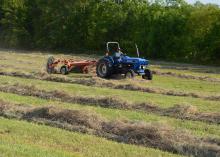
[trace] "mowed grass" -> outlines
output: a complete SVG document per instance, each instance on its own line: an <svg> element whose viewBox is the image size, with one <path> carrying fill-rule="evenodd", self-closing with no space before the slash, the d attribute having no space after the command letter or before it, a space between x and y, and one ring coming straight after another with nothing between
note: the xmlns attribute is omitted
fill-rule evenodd
<svg viewBox="0 0 220 157"><path fill-rule="evenodd" d="M14 120L10 120L2 118L0 118L0 152L1 156L14 157L12 156L21 157L29 156L50 157L62 157L60 156L69 157L114 157L134 157L152 156L159 157L163 156L172 157L177 157L178 155L163 152L159 150L129 145L108 141L104 139L88 135L77 133L67 131L46 126L33 124L31 123Z"/></svg>
<svg viewBox="0 0 220 157"><path fill-rule="evenodd" d="M7 66L7 68L0 68L2 70L10 72L18 71L19 72L30 72L28 73L35 72L41 72L45 71L45 67L46 63L48 57L52 55L56 58L73 58L77 60L88 59L90 58L87 56L82 56L76 55L72 56L68 55L52 54L48 53L44 54L40 53L33 53L29 54L25 53L1 52L0 50L0 58L3 58L0 63L0 67L2 65ZM187 79L179 78L171 76L164 76L154 75L154 80L149 82L147 81L136 81L134 80L135 83L146 87L152 87L160 89L172 90L182 92L194 92L198 93L202 95L219 95L220 93L220 83L218 82L211 82L191 79ZM195 74L198 74L200 76L205 76L209 77L209 75L213 75L212 74L206 73L201 73L202 70L206 71L209 69L208 68L212 69L212 71L216 72L220 72L220 68L208 67L201 66L197 67L195 67L191 65L186 64L185 66L186 66L190 69L188 70L183 70L189 73L192 73L191 69L194 69L194 71L199 71ZM164 66L161 66L160 70L164 70L163 68L166 65L163 61L161 64L164 65ZM93 56L93 57L89 59L97 59L101 57ZM171 63L171 66L175 67L175 65L178 66L178 64ZM213 74L214 75L216 76L220 77L220 74ZM69 77L73 77L76 75L69 75L71 76L66 76ZM166 70L172 72L174 70L172 69L170 70ZM180 71L179 69L179 73L185 73ZM121 80L121 82L125 82L125 80ZM151 66L154 68L156 65ZM193 67L191 68L188 66L192 66ZM84 76L79 75L82 77Z"/></svg>
<svg viewBox="0 0 220 157"><path fill-rule="evenodd" d="M54 156L99 157L109 157L113 156L124 157L134 157L153 156L157 157L166 156L178 156L173 154L167 153L159 150L131 145L123 144L84 134L66 131L64 130L17 120L0 118L0 155L7 156ZM17 83L24 85L33 85L40 89L48 91L58 90L63 91L72 95L78 95L88 97L106 96L118 98L132 103L149 102L164 108L171 107L177 104L196 106L200 112L220 112L220 101L213 101L189 97L169 96L165 95L115 89L95 87L91 87L83 85L66 83L61 83L6 76L0 76L0 84L13 85ZM0 92L0 99L12 103L35 106L54 106L59 108L85 110L97 113L110 120L124 119L134 121L142 121L152 123L156 123L168 125L177 129L191 132L194 135L200 137L212 137L220 138L220 126L196 121L183 120L161 116L151 113L147 113L135 111L121 110L67 103L50 100L46 100L34 97L21 96L14 94ZM98 56L89 56L53 54L36 52L32 53L26 52L5 51L1 49L0 54L0 71L32 73L45 72L45 66L47 58L52 55L56 57L82 59L88 59L101 58ZM125 80L114 80L117 84L124 83L132 83L147 87L158 89L170 90L178 92L194 92L203 95L220 95L220 83L190 79L184 79L171 76L163 76L155 75L153 81L144 81L139 78L131 81ZM184 65L173 63L162 62L157 62L151 67L153 69L178 73L186 72L184 73L195 76L205 76L213 78L220 78L220 68L189 65ZM96 74L92 74L85 75L73 73L65 77L89 78ZM178 70L174 67L180 68L187 67L187 70ZM214 73L205 73L208 71Z"/></svg>
<svg viewBox="0 0 220 157"><path fill-rule="evenodd" d="M0 144L0 150L1 156L14 157L14 156L19 157L28 157L32 156L39 157L45 156L43 157L58 157L62 156L69 157L79 157L82 156L74 153L62 151L55 150L54 148L46 148L39 146L31 146L28 144L19 143L16 141L17 143L14 143L6 141L1 141Z"/></svg>
<svg viewBox="0 0 220 157"><path fill-rule="evenodd" d="M220 107L219 109L220 102L218 101L213 101L205 100L198 98L184 97L174 96L170 96L158 94L154 94L134 91L120 90L111 89L107 88L90 87L82 85L65 83L60 83L54 82L29 79L20 78L7 76L1 76L0 78L0 82L1 84L5 84L7 83L12 85L16 83L22 84L25 85L33 85L40 89L43 89L49 91L57 90L66 92L73 95L90 96L94 97L99 96L105 96L116 97L121 99L125 101L136 102L149 102L160 106L165 108L167 107L171 107L177 104L188 105L192 105L197 107L199 111L210 112L220 112Z"/></svg>
<svg viewBox="0 0 220 157"><path fill-rule="evenodd" d="M82 56L76 55L72 56L70 55L52 54L48 52L43 53L39 52L35 52L33 53L26 51L26 53L19 51L20 52L0 50L0 66L7 66L7 68L3 69L7 71L15 70L13 71L28 72L39 72L45 70L46 64L48 57L53 56L56 58L73 58L77 60L85 60L92 59L87 56Z"/></svg>
<svg viewBox="0 0 220 157"><path fill-rule="evenodd" d="M111 120L115 120L122 119L134 121L142 121L150 123L159 123L178 129L187 130L193 133L194 135L204 137L216 137L220 138L220 126L218 125L213 125L202 122L198 122L186 120L182 120L178 119L155 115L155 114L141 112L124 110L113 109L109 109L100 107L96 107L84 105L76 104L65 103L57 101L41 99L39 98L27 96L21 96L14 94L8 93L4 93L0 92L0 100L3 100L7 102L15 104L19 104L35 106L39 107L52 106L65 109L76 110L74 109L81 110L86 110L89 112L95 112L99 114L107 119Z"/></svg>
<svg viewBox="0 0 220 157"><path fill-rule="evenodd" d="M173 66L169 67L164 66L166 67L155 65L151 65L151 69L154 70L161 72L167 73L171 72L172 73L183 75L188 75L198 77L206 77L215 79L217 79L215 78L220 79L220 69L216 68L212 70L214 72L212 73L207 71L210 71L210 69L201 67L199 68L189 68L183 69L185 68L181 69L182 68L178 69L179 68L175 69L177 67Z"/></svg>
<svg viewBox="0 0 220 157"><path fill-rule="evenodd" d="M156 70L160 70L166 72L175 72L183 74L185 73L188 74L195 76L206 76L210 77L214 76L220 77L218 74L220 74L220 67L214 66L210 66L198 65L182 63L169 62L157 61L151 61L151 68Z"/></svg>
<svg viewBox="0 0 220 157"><path fill-rule="evenodd" d="M193 92L200 93L203 95L210 95L208 94L215 95L220 95L220 83L214 82L202 81L198 80L188 79L179 78L171 76L156 76L152 82L150 82L146 85L144 86L152 87L156 87L164 89L171 89L176 91L189 92Z"/></svg>

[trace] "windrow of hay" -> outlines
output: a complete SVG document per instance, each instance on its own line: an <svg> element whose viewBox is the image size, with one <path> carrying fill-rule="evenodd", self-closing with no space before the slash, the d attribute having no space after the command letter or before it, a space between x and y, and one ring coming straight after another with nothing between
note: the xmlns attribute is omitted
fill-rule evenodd
<svg viewBox="0 0 220 157"><path fill-rule="evenodd" d="M52 75L48 75L47 73L43 73L29 74L17 72L0 72L0 75L10 76L17 77L32 79L36 79L49 81L67 83L80 84L82 85L100 87L105 87L115 89L128 90L133 91L137 91L151 93L167 95L174 96L190 97L197 98L201 98L207 100L220 101L220 95L203 95L198 93L192 92L186 92L171 90L159 88L149 87L142 87L138 85L134 84L127 84L129 83L123 84L117 84L112 81L105 80L94 77L88 79L70 78Z"/></svg>
<svg viewBox="0 0 220 157"><path fill-rule="evenodd" d="M153 74L157 75L168 76L173 76L178 78L191 79L204 81L215 82L220 82L220 79L214 78L212 78L208 76L195 76L187 74L181 74L173 72L164 72L157 70L153 70L153 72L152 70Z"/></svg>
<svg viewBox="0 0 220 157"><path fill-rule="evenodd" d="M205 157L207 156L211 157L215 157L220 155L220 146L214 142L206 140L193 136L188 132L174 129L167 125L140 122L122 121L119 120L115 121L109 121L94 113L89 113L85 111L79 110L71 110L63 109L52 107L31 107L29 106L23 107L12 104L8 104L0 100L0 116L10 118L14 118L38 123L42 123L47 125L64 129L72 131L76 131L102 137L119 142L138 145L160 149L164 151L191 156Z"/></svg>
<svg viewBox="0 0 220 157"><path fill-rule="evenodd" d="M0 71L0 75L10 76L17 77L25 78L30 79L35 79L34 75L32 74L23 73L17 72L6 72Z"/></svg>
<svg viewBox="0 0 220 157"><path fill-rule="evenodd" d="M84 105L97 106L108 108L126 110L131 110L142 111L156 114L162 116L167 116L176 118L181 119L189 120L206 122L209 123L220 124L220 113L211 113L199 112L196 107L195 107L191 105L175 105L174 107L166 108L162 108L157 105L150 103L132 103L118 98L108 97L87 97L83 96L71 95L62 91L47 91L39 89L34 86L26 86L18 84L14 84L16 85L1 85L0 87L0 91L5 92L12 93L20 95L31 96L38 97L44 99L50 99L64 102L69 103L75 103Z"/></svg>

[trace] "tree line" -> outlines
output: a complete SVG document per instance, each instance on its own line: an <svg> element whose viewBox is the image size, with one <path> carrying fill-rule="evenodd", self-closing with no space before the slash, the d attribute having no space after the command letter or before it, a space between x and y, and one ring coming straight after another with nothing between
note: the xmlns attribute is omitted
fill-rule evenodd
<svg viewBox="0 0 220 157"><path fill-rule="evenodd" d="M196 63L213 64L220 64L220 10L219 6L212 4L203 4L199 2L191 5L182 0L157 0L153 1L141 0L0 0L0 45L6 47L49 49L76 50L97 50L97 52L104 54L105 42L110 41L119 41L123 50L128 54L135 55L135 43L139 45L139 49L142 53L142 56L155 59L160 59L178 61L184 61Z"/></svg>

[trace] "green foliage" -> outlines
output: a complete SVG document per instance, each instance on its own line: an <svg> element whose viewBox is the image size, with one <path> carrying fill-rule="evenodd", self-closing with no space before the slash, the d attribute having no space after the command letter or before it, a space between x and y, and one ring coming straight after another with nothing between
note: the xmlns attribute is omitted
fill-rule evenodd
<svg viewBox="0 0 220 157"><path fill-rule="evenodd" d="M154 4L144 0L125 0L121 1L109 0L71 0L65 1L59 0L55 1L51 0L0 0L0 29L1 45L13 47L34 48L65 49L65 50L78 49L82 49L103 50L105 42L113 40L120 41L126 52L134 55L134 43L138 44L143 56L158 59L174 60L181 61L205 63L215 64L219 64L220 54L219 56L220 46L220 28L220 7L213 5L206 5L197 2L195 5L189 5L183 0L169 1L171 0L156 0Z"/></svg>

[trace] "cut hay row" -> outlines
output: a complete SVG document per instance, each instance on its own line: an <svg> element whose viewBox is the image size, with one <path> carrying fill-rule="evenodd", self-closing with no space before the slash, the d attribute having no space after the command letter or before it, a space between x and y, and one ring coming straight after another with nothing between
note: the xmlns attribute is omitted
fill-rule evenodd
<svg viewBox="0 0 220 157"><path fill-rule="evenodd" d="M166 125L147 123L142 122L120 121L121 120L113 121L109 121L98 115L93 113L89 113L84 111L78 110L73 110L61 109L53 107L37 107L25 106L10 104L0 101L0 116L7 118L12 118L34 122L64 129L71 131L75 131L85 133L102 137L119 142L130 144L138 145L155 148L165 151L168 151L173 153L191 156L205 157L207 156L211 157L215 157L219 155L220 151L220 146L217 139L204 139L193 136L188 132L180 130L176 130Z"/></svg>
<svg viewBox="0 0 220 157"><path fill-rule="evenodd" d="M180 74L173 72L163 72L159 70L153 70L153 72L152 70L153 74L158 75L167 76L171 76L179 78L187 79L191 79L203 81L216 82L220 82L220 79L214 78L208 77L210 76L195 76L187 74Z"/></svg>
<svg viewBox="0 0 220 157"><path fill-rule="evenodd" d="M75 103L85 105L95 106L99 106L105 108L117 109L126 110L132 110L148 112L149 113L153 113L162 116L166 116L175 118L180 119L188 120L199 121L216 124L220 124L220 113L210 113L198 112L196 107L189 105L188 106L184 105L175 105L174 107L166 108L161 108L157 105L156 105L149 103L136 103L136 104L124 101L123 100L111 97L94 97L74 96L62 91L47 91L39 89L34 86L26 86L18 84L14 84L16 85L1 85L0 87L0 91L3 92L12 93L24 96L32 96L44 99L48 99L55 100L67 103Z"/></svg>
<svg viewBox="0 0 220 157"><path fill-rule="evenodd" d="M117 84L106 80L102 80L94 77L89 79L77 79L62 77L55 76L46 74L46 73L27 74L18 72L0 72L0 75L8 76L19 77L29 79L34 79L50 81L55 82L68 83L84 85L89 86L100 87L104 87L108 88L126 90L133 91L137 91L149 93L159 94L173 96L177 96L188 97L199 98L207 100L220 101L220 95L202 95L198 93L190 92L186 92L171 90L158 88L148 87L142 87L137 85L131 84Z"/></svg>

